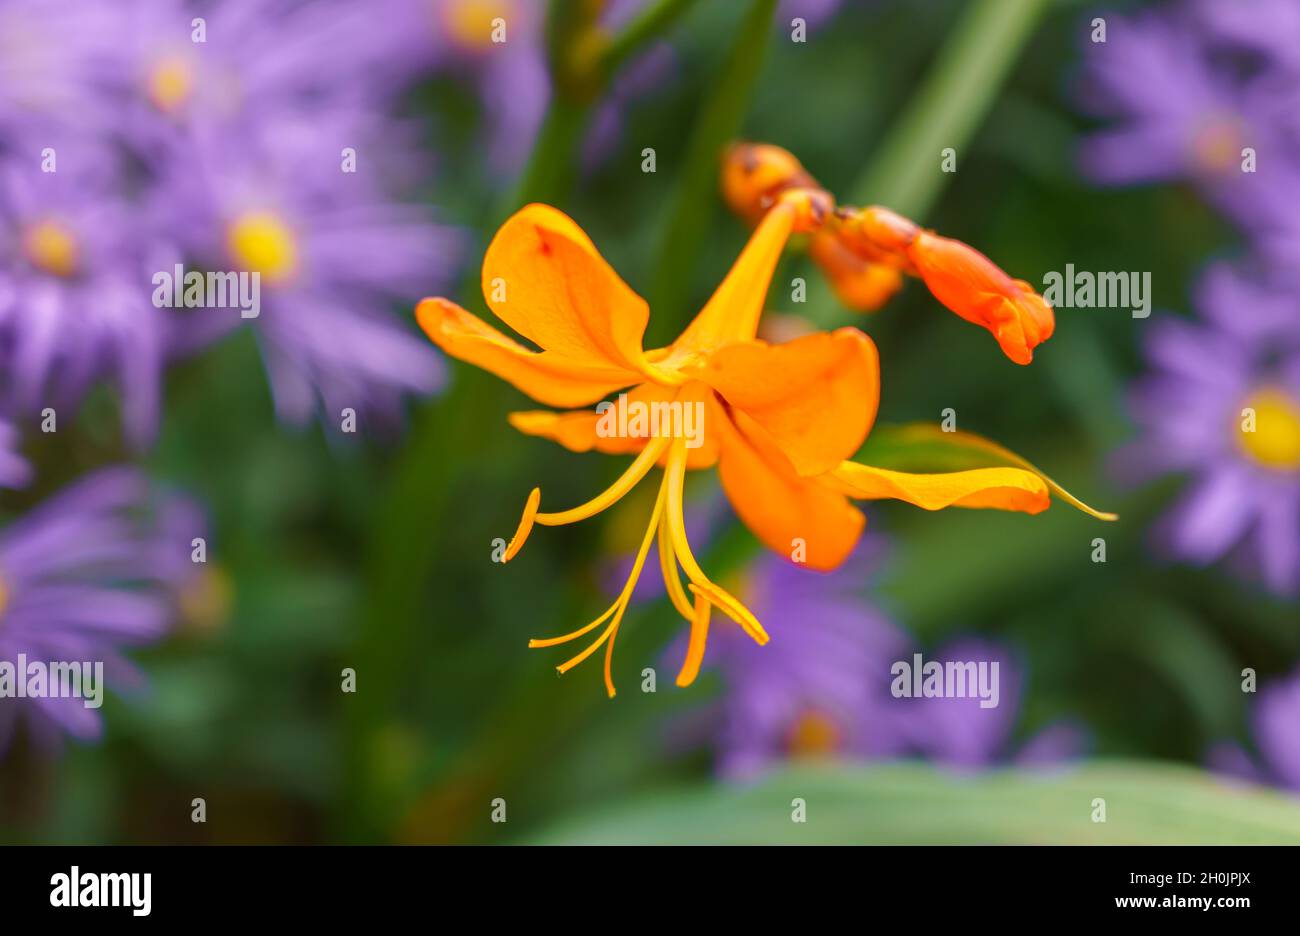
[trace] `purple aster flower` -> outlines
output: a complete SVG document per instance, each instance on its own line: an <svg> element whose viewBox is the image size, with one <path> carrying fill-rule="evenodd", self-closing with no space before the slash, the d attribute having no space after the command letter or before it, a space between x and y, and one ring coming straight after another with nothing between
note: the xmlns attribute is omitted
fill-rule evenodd
<svg viewBox="0 0 1300 936"><path fill-rule="evenodd" d="M168 312L154 307L150 297L150 272L175 254L140 214L117 197L112 154L90 140L60 137L47 156L0 159L0 285L0 405L14 417L33 417L48 407L67 418L90 385L104 379L121 389L123 420L128 438L138 446L150 440L156 429Z"/></svg>
<svg viewBox="0 0 1300 936"><path fill-rule="evenodd" d="M0 4L0 144L12 145L23 139L39 149L41 136L49 129L65 126L70 115L76 115L82 129L102 129L110 119L110 110L103 105L107 88L104 76L110 71L106 40L118 34L115 6L94 0L70 0L54 3L43 0L6 0Z"/></svg>
<svg viewBox="0 0 1300 936"><path fill-rule="evenodd" d="M749 567L742 590L746 603L773 636L770 644L763 648L721 623L711 629L704 668L718 670L725 686L722 697L689 732L708 732L717 748L719 773L732 778L747 778L786 758L815 756L882 757L898 752L901 739L890 719L889 668L907 642L893 623L860 595L883 551L880 540L868 537L842 567L829 574L816 573L766 554ZM681 640L668 652L669 660L680 661L686 649Z"/></svg>
<svg viewBox="0 0 1300 936"><path fill-rule="evenodd" d="M1031 766L1054 765L1081 755L1086 745L1086 733L1078 726L1064 721L1049 725L1016 750L1010 742L1019 717L1023 682L1023 667L1004 645L982 639L966 638L955 641L922 658L927 662L984 665L990 690L995 687L996 705L985 704L995 700L992 691L984 701L969 689L963 697L891 698L891 717L903 739L903 753L960 770L977 770L1008 762Z"/></svg>
<svg viewBox="0 0 1300 936"><path fill-rule="evenodd" d="M1179 180L1192 181L1222 212L1253 229L1258 208L1280 195L1271 179L1273 169L1300 159L1294 120L1288 127L1286 114L1294 111L1295 81L1267 63L1244 69L1235 58L1219 54L1232 37L1215 35L1182 7L1128 16L1107 15L1106 42L1087 42L1082 104L1099 116L1116 119L1117 124L1093 134L1084 144L1081 155L1084 172L1103 184L1127 184ZM1256 172L1244 171L1245 148L1255 150Z"/></svg>
<svg viewBox="0 0 1300 936"><path fill-rule="evenodd" d="M1152 323L1146 348L1153 372L1138 384L1132 406L1143 436L1122 456L1122 465L1137 478L1175 472L1190 475L1189 488L1158 531L1164 548L1176 557L1202 566L1231 555L1241 564L1258 569L1267 585L1279 592L1294 592L1300 581L1300 323L1296 316L1300 292L1276 278L1253 278L1224 264L1206 272L1198 289L1202 320L1193 322L1169 319Z"/></svg>
<svg viewBox="0 0 1300 936"><path fill-rule="evenodd" d="M1214 37L1217 44L1266 56L1272 63L1289 68L1300 68L1300 45L1295 40L1300 34L1300 6L1292 0L1236 0L1230 4L1218 0L1193 0L1192 14L1207 34Z"/></svg>
<svg viewBox="0 0 1300 936"><path fill-rule="evenodd" d="M1233 742L1221 742L1212 748L1207 758L1210 767L1218 772L1257 783L1270 783L1300 795L1300 668L1287 677L1261 689L1251 714L1251 732L1260 758L1257 762L1240 746Z"/></svg>
<svg viewBox="0 0 1300 936"><path fill-rule="evenodd" d="M102 664L104 680L117 691L139 688L144 680L124 654L125 649L154 641L163 635L173 614L176 591L193 573L187 564L192 536L203 535L200 516L175 498L155 494L144 477L132 469L105 469L81 480L0 531L0 661L17 666L20 653L27 661ZM62 734L82 741L98 738L102 729L100 710L85 705L85 699L49 696L0 702L0 750L6 745L23 714L31 737L43 749L57 749Z"/></svg>
<svg viewBox="0 0 1300 936"><path fill-rule="evenodd" d="M377 70L400 85L415 78L435 75L465 82L474 89L485 111L488 162L497 173L517 171L530 151L550 98L550 80L544 47L542 5L526 0L382 0L369 10L374 21L388 29L392 44L386 61Z"/></svg>
<svg viewBox="0 0 1300 936"><path fill-rule="evenodd" d="M435 223L426 208L385 200L374 155L382 149L372 140L356 140L355 172L345 171L340 141L351 140L355 125L344 115L337 124L321 114L311 144L304 135L283 135L278 144L252 152L222 151L214 139L195 147L189 160L175 165L176 176L164 190L178 193L172 209L190 219L186 249L206 268L260 274L260 314L245 320L241 308L206 309L187 317L173 347L185 351L244 321L257 330L280 418L293 423L305 422L319 406L335 426L344 407L392 424L404 393L430 393L442 383L442 368L435 352L392 315L391 306L413 307L419 297L450 278L461 244L459 235Z"/></svg>
<svg viewBox="0 0 1300 936"><path fill-rule="evenodd" d="M124 141L148 161L187 141L185 131L201 125L213 139L239 140L241 148L290 122L342 107L358 111L383 107L386 90L373 71L392 51L392 34L364 5L336 2L303 4L293 0L227 0L218 6L182 0L125 0L121 14L125 35L113 45L114 63L111 86L122 102Z"/></svg>

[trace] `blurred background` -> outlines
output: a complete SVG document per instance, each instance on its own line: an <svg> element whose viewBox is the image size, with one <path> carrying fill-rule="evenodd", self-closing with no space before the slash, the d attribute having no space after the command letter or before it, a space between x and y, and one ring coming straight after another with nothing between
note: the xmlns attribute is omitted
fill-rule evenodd
<svg viewBox="0 0 1300 936"><path fill-rule="evenodd" d="M1290 0L1184 0L1106 5L1044 0L631 0L627 2L0 0L0 572L0 658L107 659L111 693L97 714L52 701L0 699L0 839L7 842L1034 841L1300 841L1300 282L1300 225L1287 215L1300 189L1300 51L1300 4ZM845 311L798 249L785 256L768 300L769 336L854 323L876 339L882 364L880 423L937 422L952 407L961 426L1001 442L1119 521L1105 525L1059 504L1040 516L867 504L868 536L844 569L823 577L763 553L704 471L688 487L703 567L747 600L774 637L761 649L718 627L698 683L674 688L683 628L659 588L632 605L613 661L622 692L607 700L594 662L556 678L557 651L527 650L528 638L567 632L609 605L653 499L648 486L593 521L540 531L509 567L491 560L536 484L552 503L582 503L621 473L623 460L576 454L510 429L505 414L533 404L502 381L441 356L413 325L419 298L443 294L484 315L477 267L495 227L526 201L548 201L572 216L652 309L648 347L670 341L709 296L748 237L717 194L719 155L736 137L785 146L842 202L885 205L973 246L1037 287L1052 270L1149 272L1151 317L1120 308L1057 309L1057 332L1022 369L913 282L879 313ZM927 657L1001 661L1001 705L889 697L891 662ZM174 267L262 271L261 313L156 306L152 274ZM1239 431L1245 406L1261 421L1255 437ZM807 800L808 822L791 822L792 799ZM807 279L807 302L792 300L791 278Z"/></svg>

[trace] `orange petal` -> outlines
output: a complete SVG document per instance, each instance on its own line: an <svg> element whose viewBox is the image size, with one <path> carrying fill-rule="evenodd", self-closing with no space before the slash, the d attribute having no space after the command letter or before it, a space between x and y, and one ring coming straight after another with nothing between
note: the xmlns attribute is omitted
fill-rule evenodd
<svg viewBox="0 0 1300 936"><path fill-rule="evenodd" d="M426 298L417 306L416 317L422 329L446 353L497 375L540 402L551 406L572 407L593 403L615 390L643 380L644 375L631 370L579 361L548 351L534 352L498 331L454 303L441 298Z"/></svg>
<svg viewBox="0 0 1300 936"><path fill-rule="evenodd" d="M879 399L879 361L874 343L858 329L843 328L831 333L814 333L777 346L758 341L730 345L710 355L701 366L686 372L711 386L734 408L742 411L764 429L789 460L797 474L812 475L828 471L859 450L874 420Z"/></svg>
<svg viewBox="0 0 1300 936"><path fill-rule="evenodd" d="M1096 510L1077 498L1034 465L1002 446L974 433L962 431L946 431L937 425L919 423L900 426L875 426L861 457L876 464L889 464L894 469L907 469L892 472L907 477L944 477L930 474L931 469L947 469L954 475L968 473L972 470L1013 469L1029 473L1040 480L1053 497L1099 520L1113 521L1118 519L1117 514ZM959 506L1003 506L999 504L976 504L966 503ZM1022 479L1015 484L1028 483ZM926 474L907 474L920 471Z"/></svg>
<svg viewBox="0 0 1300 936"><path fill-rule="evenodd" d="M986 328L994 335L1005 354L1019 365L1031 363L1033 348L1051 336L1055 326L1052 309L1025 281L1012 279L985 256L962 242L921 231L908 249L907 254L921 277L937 299L961 317Z"/></svg>
<svg viewBox="0 0 1300 936"><path fill-rule="evenodd" d="M649 438L623 435L606 431L611 419L602 424L602 416L593 409L558 413L547 411L525 411L512 413L508 416L511 425L524 434L550 439L575 452L595 451L613 455L638 453L645 447ZM721 415L714 400L707 400L701 422L700 446L687 449L687 467L693 470L711 467L717 460L719 449L716 434L710 431L711 424ZM626 392L626 403L671 403L678 395L678 389L647 383ZM690 405L692 401L683 401L683 405Z"/></svg>
<svg viewBox="0 0 1300 936"><path fill-rule="evenodd" d="M506 324L545 351L586 364L642 371L646 367L641 345L649 314L647 303L629 287L605 261L582 229L563 213L547 205L530 204L504 222L485 253L482 270L482 291L489 307Z"/></svg>
<svg viewBox="0 0 1300 936"><path fill-rule="evenodd" d="M724 432L719 472L724 490L740 518L770 550L790 558L799 539L806 547L806 566L826 572L839 566L857 543L866 519L843 495L809 479L801 478L781 451L763 437L763 430L742 413L735 413L735 423L722 419Z"/></svg>
<svg viewBox="0 0 1300 936"><path fill-rule="evenodd" d="M694 352L707 352L731 343L754 339L774 271L797 219L798 208L793 201L781 201L765 215L731 269L704 307L672 346L675 358L688 358Z"/></svg>
<svg viewBox="0 0 1300 936"><path fill-rule="evenodd" d="M1048 485L1037 475L1024 469L1005 467L983 468L955 472L917 474L894 471L846 461L826 476L829 486L855 499L899 499L928 510L939 510L947 507L990 508L1036 514L1046 509L1050 502Z"/></svg>

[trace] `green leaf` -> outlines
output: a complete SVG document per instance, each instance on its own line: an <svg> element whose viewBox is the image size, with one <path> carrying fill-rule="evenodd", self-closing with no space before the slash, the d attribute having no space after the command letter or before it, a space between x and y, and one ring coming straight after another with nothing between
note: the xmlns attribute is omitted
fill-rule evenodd
<svg viewBox="0 0 1300 936"><path fill-rule="evenodd" d="M589 811L542 833L536 840L544 843L735 844L1300 844L1300 803L1267 789L1231 783L1192 768L1139 761L1094 761L1053 771L1010 769L972 775L954 775L922 764L901 763L870 767L832 766L786 770L750 786L720 784L659 795L601 811ZM806 823L792 821L793 800L806 803ZM1106 822L1092 821L1097 798L1105 800Z"/></svg>

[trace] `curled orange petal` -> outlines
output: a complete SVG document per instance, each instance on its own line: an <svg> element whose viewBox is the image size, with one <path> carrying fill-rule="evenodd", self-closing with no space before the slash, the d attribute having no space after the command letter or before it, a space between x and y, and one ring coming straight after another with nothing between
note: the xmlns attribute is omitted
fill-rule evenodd
<svg viewBox="0 0 1300 936"><path fill-rule="evenodd" d="M426 298L417 305L416 318L421 328L447 354L495 374L543 404L563 407L582 406L599 400L615 390L644 381L644 374L616 366L569 358L551 351L532 351L449 300L441 298Z"/></svg>

